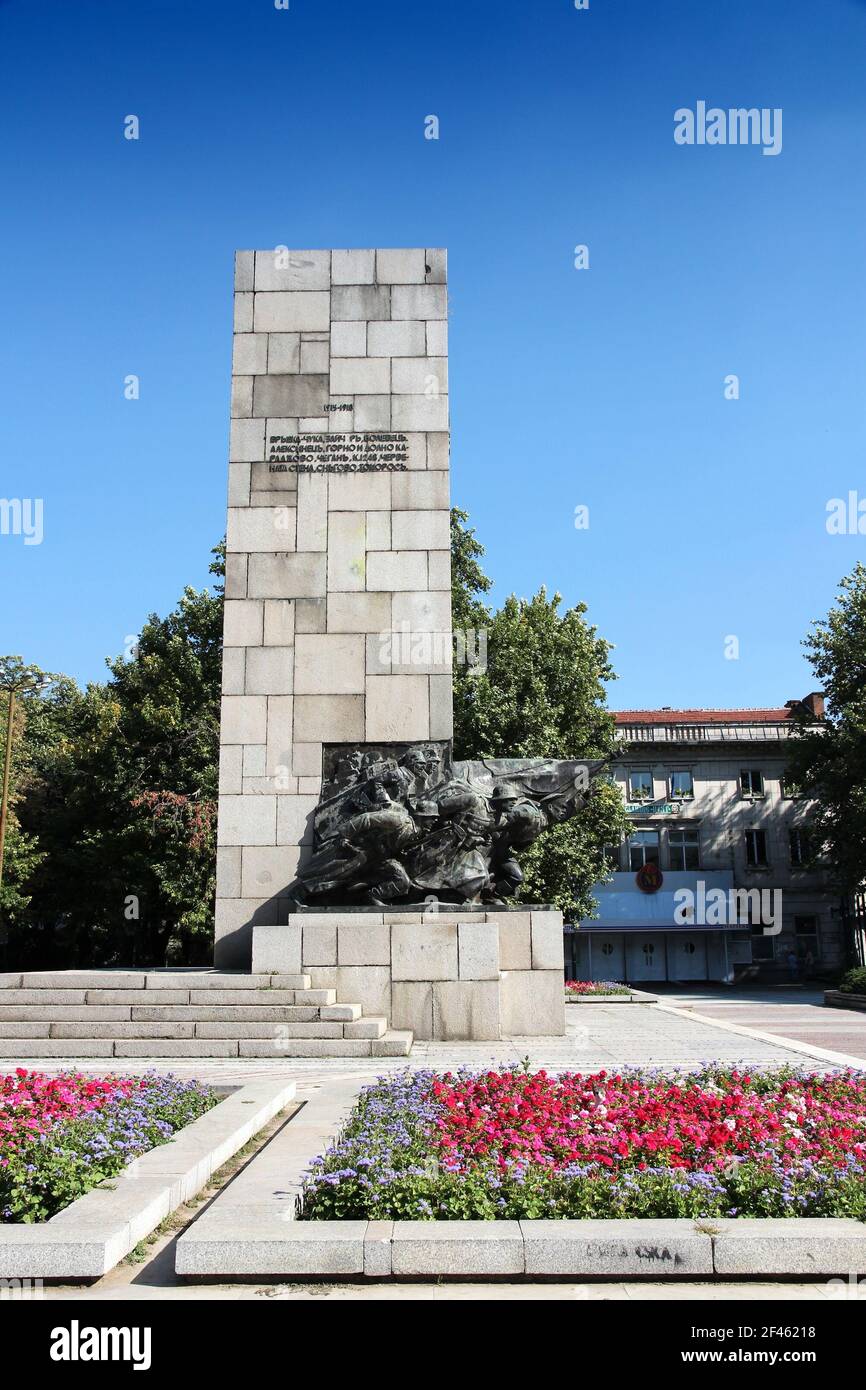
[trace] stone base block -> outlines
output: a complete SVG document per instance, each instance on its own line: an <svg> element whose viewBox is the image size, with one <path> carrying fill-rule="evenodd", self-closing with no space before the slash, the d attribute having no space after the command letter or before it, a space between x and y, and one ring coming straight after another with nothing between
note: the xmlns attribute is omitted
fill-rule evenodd
<svg viewBox="0 0 866 1390"><path fill-rule="evenodd" d="M302 937L301 924L291 922L285 926L264 924L254 926L253 933L252 971L254 975L266 973L275 974L301 974L301 957Z"/></svg>
<svg viewBox="0 0 866 1390"><path fill-rule="evenodd" d="M287 925L260 924L253 927L253 971L272 974L307 973L316 987L335 988L339 1004L357 1004L365 1017L385 1016L391 1029L412 1031L418 1040L465 1041L495 1041L507 1036L563 1036L565 1023L562 917L555 909L465 909L449 904L440 911L393 912L359 910L290 914Z"/></svg>
<svg viewBox="0 0 866 1390"><path fill-rule="evenodd" d="M548 969L503 972L501 978L502 1030L503 1036L556 1036L565 1034L565 1004L563 990L563 969Z"/></svg>

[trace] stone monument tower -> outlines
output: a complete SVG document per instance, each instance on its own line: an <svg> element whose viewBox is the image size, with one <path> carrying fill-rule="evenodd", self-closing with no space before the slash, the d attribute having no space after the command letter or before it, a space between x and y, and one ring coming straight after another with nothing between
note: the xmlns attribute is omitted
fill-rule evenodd
<svg viewBox="0 0 866 1390"><path fill-rule="evenodd" d="M395 1028L422 1038L484 1038L564 1031L562 917L558 911L505 905L520 876L518 849L555 822L577 812L576 764L514 759L459 764L452 760L452 671L446 255L436 248L292 251L282 248L237 253L227 540L215 960L218 967L303 976Z"/></svg>
<svg viewBox="0 0 866 1390"><path fill-rule="evenodd" d="M321 791L323 744L448 739L452 732L446 256L440 249L295 251L280 249L236 253L215 955L217 966L241 968L250 964L252 923L279 921L279 903L312 836L312 815Z"/></svg>

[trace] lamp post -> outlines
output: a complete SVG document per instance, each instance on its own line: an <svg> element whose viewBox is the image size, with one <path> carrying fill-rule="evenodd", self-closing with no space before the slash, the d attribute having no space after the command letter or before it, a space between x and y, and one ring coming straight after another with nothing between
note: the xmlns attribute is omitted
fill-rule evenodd
<svg viewBox="0 0 866 1390"><path fill-rule="evenodd" d="M0 799L0 890L2 890L5 843L8 818L15 707L16 696L41 691L51 683L51 678L34 666L27 666L17 657L0 658L0 690L7 693L7 722L2 783L2 795ZM0 945L5 953L6 938L2 923L2 906L0 906Z"/></svg>

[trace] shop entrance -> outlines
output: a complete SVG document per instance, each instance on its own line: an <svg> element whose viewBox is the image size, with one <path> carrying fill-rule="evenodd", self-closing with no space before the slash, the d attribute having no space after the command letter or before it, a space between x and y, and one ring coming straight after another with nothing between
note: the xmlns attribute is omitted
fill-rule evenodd
<svg viewBox="0 0 866 1390"><path fill-rule="evenodd" d="M679 935L672 934L668 936L668 978L673 981L704 980L708 979L706 938L698 933Z"/></svg>
<svg viewBox="0 0 866 1390"><path fill-rule="evenodd" d="M664 981L667 976L665 945L664 935L640 932L634 932L629 935L626 954L627 972L626 978L630 981Z"/></svg>

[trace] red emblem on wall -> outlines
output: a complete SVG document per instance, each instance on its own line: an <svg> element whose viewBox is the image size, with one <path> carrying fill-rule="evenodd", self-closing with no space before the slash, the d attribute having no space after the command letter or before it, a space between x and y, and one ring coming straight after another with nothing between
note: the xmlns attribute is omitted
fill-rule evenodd
<svg viewBox="0 0 866 1390"><path fill-rule="evenodd" d="M636 873L636 883L639 889L646 893L652 893L658 891L663 882L663 874L658 865L650 862L643 865Z"/></svg>

